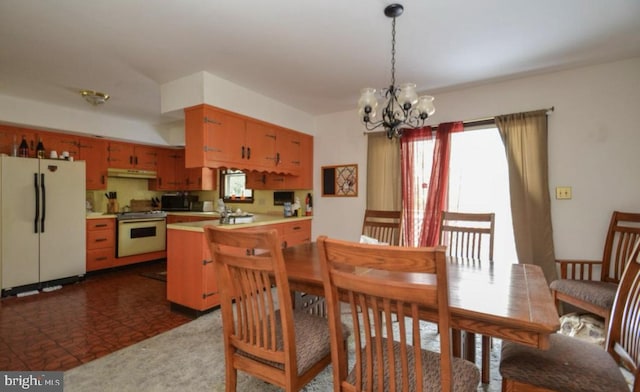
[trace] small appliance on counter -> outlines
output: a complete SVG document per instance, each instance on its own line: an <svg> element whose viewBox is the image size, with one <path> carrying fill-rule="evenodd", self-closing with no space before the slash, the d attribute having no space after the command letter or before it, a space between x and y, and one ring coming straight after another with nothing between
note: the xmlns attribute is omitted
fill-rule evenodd
<svg viewBox="0 0 640 392"><path fill-rule="evenodd" d="M178 193L172 194L166 194L162 195L161 200L162 211L190 211L191 203L198 201L198 195L190 195Z"/></svg>
<svg viewBox="0 0 640 392"><path fill-rule="evenodd" d="M214 211L213 202L211 201L192 201L190 207L190 211L199 212L212 212Z"/></svg>

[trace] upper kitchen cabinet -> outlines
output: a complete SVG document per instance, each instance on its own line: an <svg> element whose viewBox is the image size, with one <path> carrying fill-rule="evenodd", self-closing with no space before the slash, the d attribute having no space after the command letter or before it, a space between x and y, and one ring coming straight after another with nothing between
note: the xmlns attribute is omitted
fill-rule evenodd
<svg viewBox="0 0 640 392"><path fill-rule="evenodd" d="M181 149L159 149L158 154L158 160L157 179L149 181L149 189L153 190L174 191L199 190L215 190L216 186L217 170L205 167L193 168L185 168L185 151Z"/></svg>
<svg viewBox="0 0 640 392"><path fill-rule="evenodd" d="M48 159L51 151L56 151L59 157L64 152L68 152L70 156L75 159L79 159L79 137L74 135L46 132L41 132L36 135L37 139L41 138L45 148L46 156Z"/></svg>
<svg viewBox="0 0 640 392"><path fill-rule="evenodd" d="M183 172L180 169L181 164L183 167L184 156L179 149L167 149L163 148L157 150L157 175L156 179L149 180L149 189L154 190L180 190L182 185L181 180L183 176L178 171Z"/></svg>
<svg viewBox="0 0 640 392"><path fill-rule="evenodd" d="M16 128L8 126L0 125L0 153L12 156L12 149L14 142L19 145L21 138L16 131Z"/></svg>
<svg viewBox="0 0 640 392"><path fill-rule="evenodd" d="M208 105L200 105L185 109L185 163L187 168L196 168L205 167L214 168L232 166L236 166L242 163L244 157L249 153L244 149L245 131L245 119L233 113L212 107Z"/></svg>
<svg viewBox="0 0 640 392"><path fill-rule="evenodd" d="M297 167L298 175L294 175L277 173L269 173L257 171L246 171L246 182L247 188L258 190L306 190L313 189L313 136L295 132L296 137L289 141L292 147L291 156L285 153L281 153L282 160L291 159L290 165ZM288 140L283 138L280 140ZM295 156L299 156L296 160Z"/></svg>
<svg viewBox="0 0 640 392"><path fill-rule="evenodd" d="M105 139L100 139L84 137L79 137L79 154L78 159L86 161L86 188L89 190L102 190L107 189L108 150L108 143Z"/></svg>
<svg viewBox="0 0 640 392"><path fill-rule="evenodd" d="M158 148L121 142L109 142L108 166L112 168L146 170L153 171L157 171L158 153Z"/></svg>
<svg viewBox="0 0 640 392"><path fill-rule="evenodd" d="M302 154L304 139L312 140L311 136L204 104L185 109L186 167L230 168L251 171L267 172L291 175L300 175L306 157Z"/></svg>

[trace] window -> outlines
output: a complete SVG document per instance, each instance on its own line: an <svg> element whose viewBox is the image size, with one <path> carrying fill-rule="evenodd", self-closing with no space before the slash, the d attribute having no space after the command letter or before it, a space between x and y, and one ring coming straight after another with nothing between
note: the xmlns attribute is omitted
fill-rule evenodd
<svg viewBox="0 0 640 392"><path fill-rule="evenodd" d="M239 203L253 203L253 191L246 188L246 177L245 173L239 170L220 170L220 194L224 202Z"/></svg>
<svg viewBox="0 0 640 392"><path fill-rule="evenodd" d="M486 129L468 130L451 134L451 141L447 209L456 212L495 212L494 260L508 260L517 263L511 216L510 197L508 179L508 170L504 146L496 127ZM420 189L411 207L414 229L413 236L414 243L418 243L427 200L435 138L414 144L413 167L422 168L415 176L416 184L420 184Z"/></svg>
<svg viewBox="0 0 640 392"><path fill-rule="evenodd" d="M498 261L505 260L517 263L517 259L511 215L508 169L504 146L497 128L473 130L451 134L451 147L448 198L448 210L460 212L495 212L494 250L494 259Z"/></svg>

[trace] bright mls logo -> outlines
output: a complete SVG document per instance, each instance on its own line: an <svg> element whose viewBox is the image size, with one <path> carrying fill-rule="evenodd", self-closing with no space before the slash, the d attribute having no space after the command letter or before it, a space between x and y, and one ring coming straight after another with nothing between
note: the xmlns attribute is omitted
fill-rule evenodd
<svg viewBox="0 0 640 392"><path fill-rule="evenodd" d="M0 372L0 390L5 391L25 391L48 392L63 392L63 372Z"/></svg>

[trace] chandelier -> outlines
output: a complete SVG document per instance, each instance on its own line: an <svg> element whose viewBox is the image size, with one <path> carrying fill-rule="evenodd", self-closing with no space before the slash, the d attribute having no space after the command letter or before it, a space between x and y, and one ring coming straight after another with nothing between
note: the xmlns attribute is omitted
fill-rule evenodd
<svg viewBox="0 0 640 392"><path fill-rule="evenodd" d="M104 104L110 97L108 94L96 91L90 90L83 90L79 90L81 95L86 101L95 106L100 104Z"/></svg>
<svg viewBox="0 0 640 392"><path fill-rule="evenodd" d="M361 89L361 95L358 102L358 113L368 131L372 131L382 126L386 132L388 138L401 137L404 129L411 129L423 126L426 119L435 113L435 108L433 104L434 97L425 95L419 97L415 91L416 85L412 83L406 83L396 86L395 77L395 49L396 17L400 16L405 8L400 4L390 4L383 10L386 16L392 18L391 85L387 88L382 89L379 94L383 102L380 119L377 118L378 99L376 95L376 89L370 88Z"/></svg>

